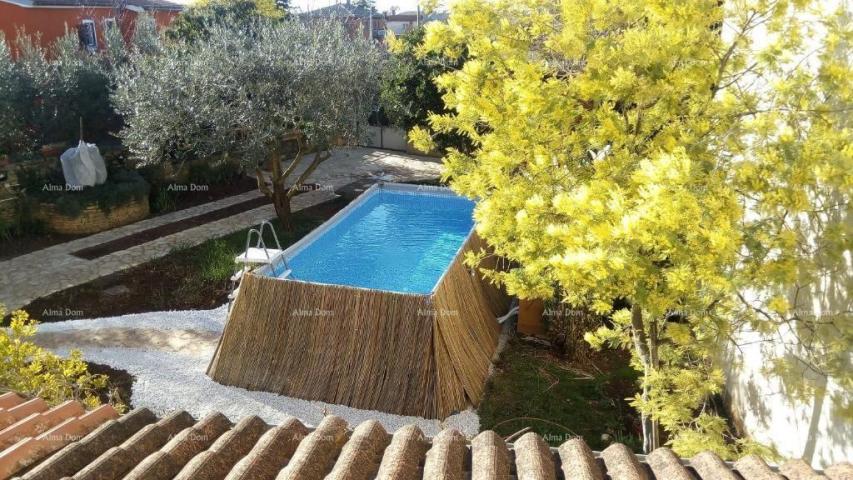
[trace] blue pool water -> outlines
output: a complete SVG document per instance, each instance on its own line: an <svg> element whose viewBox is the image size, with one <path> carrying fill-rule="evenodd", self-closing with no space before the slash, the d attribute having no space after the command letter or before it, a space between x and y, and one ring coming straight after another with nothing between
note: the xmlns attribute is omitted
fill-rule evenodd
<svg viewBox="0 0 853 480"><path fill-rule="evenodd" d="M296 280L408 293L426 294L431 292L459 250L472 228L473 201L453 195L379 189L365 194L370 196L312 242L287 259L292 272L289 278Z"/></svg>

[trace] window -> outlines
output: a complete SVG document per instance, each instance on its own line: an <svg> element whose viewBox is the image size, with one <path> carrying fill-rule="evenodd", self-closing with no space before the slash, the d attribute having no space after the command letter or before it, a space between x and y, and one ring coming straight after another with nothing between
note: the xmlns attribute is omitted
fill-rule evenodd
<svg viewBox="0 0 853 480"><path fill-rule="evenodd" d="M95 52L98 48L95 24L94 20L88 19L82 21L78 30L81 47L90 52Z"/></svg>
<svg viewBox="0 0 853 480"><path fill-rule="evenodd" d="M104 30L107 31L114 29L117 27L117 23L115 18L114 17L104 18Z"/></svg>

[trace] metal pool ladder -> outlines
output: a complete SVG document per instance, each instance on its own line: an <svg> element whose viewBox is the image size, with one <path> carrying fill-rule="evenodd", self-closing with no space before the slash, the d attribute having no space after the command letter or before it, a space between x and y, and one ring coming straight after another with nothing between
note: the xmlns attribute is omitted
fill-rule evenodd
<svg viewBox="0 0 853 480"><path fill-rule="evenodd" d="M231 277L232 291L228 296L228 307L229 311L234 300L237 296L243 276L246 272L259 265L269 265L272 274L277 277L286 278L291 275L291 271L283 254L283 250L274 228L269 221L262 221L258 228L251 228L247 235L245 252L235 257L235 263L241 265L240 269ZM264 238L264 233L268 227L277 248L267 248ZM285 269L282 274L278 275L278 268L282 263ZM252 246L253 234L256 238L254 246Z"/></svg>

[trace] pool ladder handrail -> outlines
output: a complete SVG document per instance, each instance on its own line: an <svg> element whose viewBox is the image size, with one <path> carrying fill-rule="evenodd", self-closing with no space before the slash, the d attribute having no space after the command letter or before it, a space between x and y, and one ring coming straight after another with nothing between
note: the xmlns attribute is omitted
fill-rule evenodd
<svg viewBox="0 0 853 480"><path fill-rule="evenodd" d="M258 233L258 240L260 245L263 245L264 251L267 258L267 262L270 266L271 271L274 275L278 276L278 271L274 262L279 258L284 265L286 271L290 270L289 266L276 232L271 222L265 220L260 223L260 230ZM276 248L279 253L277 258L273 258L271 259L265 245L263 238L264 231L268 226L275 242ZM247 238L247 245L250 238Z"/></svg>
<svg viewBox="0 0 853 480"><path fill-rule="evenodd" d="M274 261L280 259L284 263L285 271L290 270L285 257L273 225L267 220L261 222L258 228L252 228L247 232L246 246L240 262L243 266L231 277L232 285L232 291L228 296L228 311L236 298L244 274L249 270L252 263L249 259L249 253L252 243L252 238L253 234L257 236L255 244L255 248L263 251L266 258L266 263L269 267L274 275L278 272ZM270 257L269 251L264 240L264 231L268 227L271 232L277 248L277 253L276 257Z"/></svg>

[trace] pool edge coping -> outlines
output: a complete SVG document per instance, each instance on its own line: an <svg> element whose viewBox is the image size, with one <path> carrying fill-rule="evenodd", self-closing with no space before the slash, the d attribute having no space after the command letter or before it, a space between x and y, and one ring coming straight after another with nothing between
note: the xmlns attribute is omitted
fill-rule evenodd
<svg viewBox="0 0 853 480"><path fill-rule="evenodd" d="M247 273L265 276L269 278L281 281L288 281L333 286L337 286L405 295L420 296L432 296L441 284L451 266L470 239L476 228L475 223L466 235L464 240L454 254L451 261L443 271L428 293L400 292L391 290L375 289L349 285L333 284L318 282L309 282L296 279L281 278L271 274L273 266L280 257L288 258L296 255L309 245L317 238L321 236L344 219L354 210L364 203L377 191L383 189L403 192L442 195L464 198L452 191L449 187L387 182L380 181L372 185L355 199L319 226L292 244L270 260L270 263Z"/></svg>

